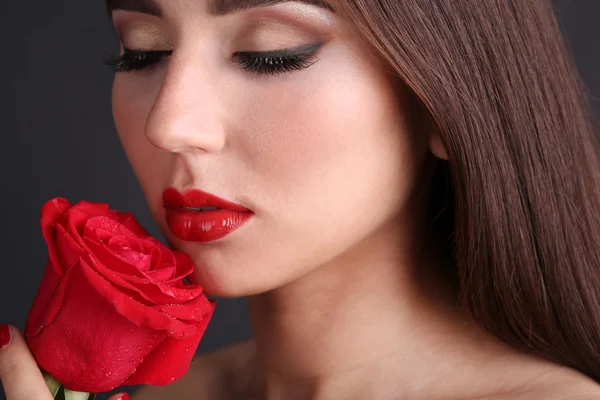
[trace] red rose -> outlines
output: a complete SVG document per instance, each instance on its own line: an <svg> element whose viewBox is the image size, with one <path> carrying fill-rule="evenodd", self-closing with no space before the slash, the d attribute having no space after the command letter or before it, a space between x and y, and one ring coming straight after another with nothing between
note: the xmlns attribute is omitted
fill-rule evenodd
<svg viewBox="0 0 600 400"><path fill-rule="evenodd" d="M108 392L119 386L144 384L161 385L170 384L185 374L214 310L214 303L206 298L201 287L185 284L182 279L193 271L194 267L188 255L170 250L147 233L136 221L132 214L110 210L108 204L84 202L72 205L62 197L47 201L42 210L41 223L44 238L48 245L49 259L39 288L26 322L25 333L29 346L40 367L70 390L93 393Z"/></svg>

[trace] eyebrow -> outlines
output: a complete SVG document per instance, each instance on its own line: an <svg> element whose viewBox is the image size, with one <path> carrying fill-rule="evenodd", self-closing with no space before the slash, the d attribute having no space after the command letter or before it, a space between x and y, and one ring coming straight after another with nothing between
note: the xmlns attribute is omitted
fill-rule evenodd
<svg viewBox="0 0 600 400"><path fill-rule="evenodd" d="M334 11L333 7L325 1L319 0L208 0L208 10L213 15L225 15L253 8L265 7L287 2L295 1L320 7L330 11ZM158 3L154 0L105 0L107 11L110 16L114 10L121 10L138 12L158 17L162 17L163 13Z"/></svg>

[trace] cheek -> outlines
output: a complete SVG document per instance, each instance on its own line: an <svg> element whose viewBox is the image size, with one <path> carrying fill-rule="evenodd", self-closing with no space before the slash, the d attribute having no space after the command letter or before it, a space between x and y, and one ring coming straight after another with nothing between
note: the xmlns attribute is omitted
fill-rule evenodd
<svg viewBox="0 0 600 400"><path fill-rule="evenodd" d="M230 288L239 288L231 280L232 275L246 283L260 281L261 287L251 289L255 292L281 284L307 272L309 268L326 263L366 237L396 215L407 202L417 181L419 158L426 154L426 144L411 132L404 117L404 103L378 68L348 53L329 55L307 70L278 80L256 92L255 98L247 94L234 108L244 122L241 136L236 138L236 146L244 160L244 168L240 170L260 208L255 227L257 233L246 237L234 250L213 259L204 265L232 265L237 271L226 276L218 269L205 268L202 279L220 284L228 283ZM196 251L196 261L201 263L206 259ZM266 271L257 278L257 271Z"/></svg>
<svg viewBox="0 0 600 400"><path fill-rule="evenodd" d="M170 171L165 166L167 154L160 151L147 140L144 130L146 121L155 101L161 83L154 82L154 78L136 77L130 74L116 74L113 86L112 103L113 117L122 145L144 192L148 195L157 191L151 185L160 185L164 181L160 178Z"/></svg>
<svg viewBox="0 0 600 400"><path fill-rule="evenodd" d="M260 187L266 188L274 207L285 205L294 209L294 217L299 225L324 216L361 210L377 201L376 196L380 196L390 207L401 202L409 194L422 144L413 140L403 117L403 105L399 100L399 94L393 90L389 79L383 75L378 67L357 59L356 55L341 52L329 54L312 69L302 72L302 78L262 92L262 101L256 101L247 119L252 125L254 148L246 151L254 157L252 168L262 180Z"/></svg>

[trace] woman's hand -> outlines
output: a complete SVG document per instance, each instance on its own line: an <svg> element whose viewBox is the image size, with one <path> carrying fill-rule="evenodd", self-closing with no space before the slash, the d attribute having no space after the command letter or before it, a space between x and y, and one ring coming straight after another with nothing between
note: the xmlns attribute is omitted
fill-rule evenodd
<svg viewBox="0 0 600 400"><path fill-rule="evenodd" d="M7 400L53 400L51 393L43 378L42 373L29 349L25 340L21 333L15 327L6 325L0 325L0 379L2 383ZM120 393L111 396L109 400L128 400L129 398L127 394Z"/></svg>

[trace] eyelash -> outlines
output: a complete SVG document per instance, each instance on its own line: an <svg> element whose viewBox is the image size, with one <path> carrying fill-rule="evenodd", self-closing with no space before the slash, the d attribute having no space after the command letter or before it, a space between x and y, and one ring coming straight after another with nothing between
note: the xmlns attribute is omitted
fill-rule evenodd
<svg viewBox="0 0 600 400"><path fill-rule="evenodd" d="M317 44L290 49L269 51L265 52L255 52L251 51L234 53L232 59L239 64L243 70L260 75L276 75L291 72L308 68L316 62L312 58L321 46L321 44ZM171 55L172 51L156 51L134 50L125 48L122 55L106 58L103 62L116 72L130 72L143 70L154 66Z"/></svg>

